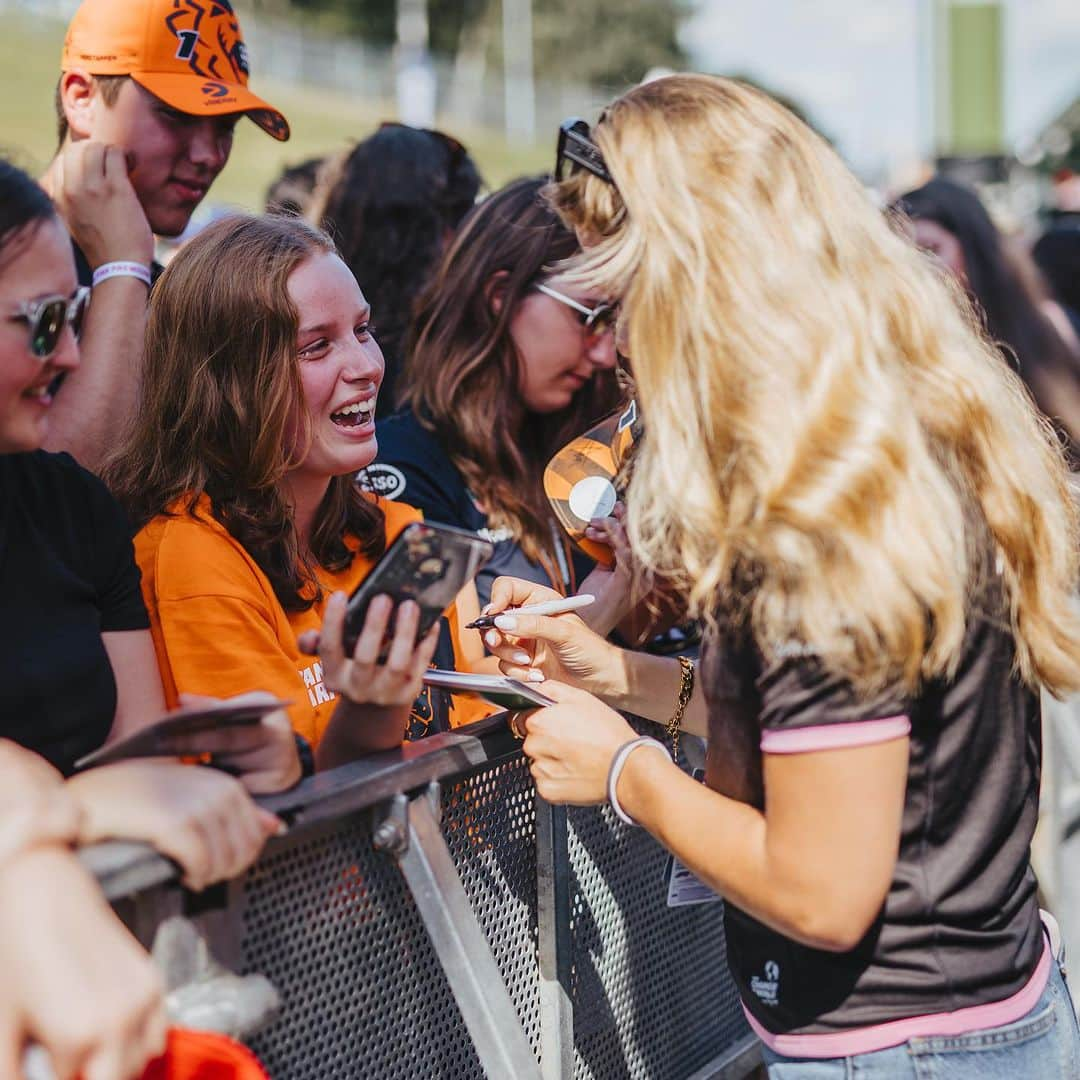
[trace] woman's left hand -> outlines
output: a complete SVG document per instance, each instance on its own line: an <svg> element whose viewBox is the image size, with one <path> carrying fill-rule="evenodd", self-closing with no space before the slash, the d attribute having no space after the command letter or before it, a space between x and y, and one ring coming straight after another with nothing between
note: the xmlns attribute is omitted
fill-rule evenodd
<svg viewBox="0 0 1080 1080"><path fill-rule="evenodd" d="M270 794L292 788L301 778L302 770L293 729L285 709L278 709L264 716L258 724L235 727L223 727L191 737L191 747L185 748L183 737L175 740L175 753L180 756L197 752L210 752L213 757L213 763L234 774L252 795ZM197 708L225 704L257 703L274 699L273 695L263 691L254 691L226 699L183 693L178 696L183 708Z"/></svg>
<svg viewBox="0 0 1080 1080"><path fill-rule="evenodd" d="M530 770L539 793L547 801L555 804L592 805L606 801L608 775L612 760L620 747L636 737L636 733L622 716L585 691L555 682L545 682L541 688L542 692L557 701L557 705L535 711L517 724L527 734L522 749L530 761Z"/></svg>
<svg viewBox="0 0 1080 1080"><path fill-rule="evenodd" d="M325 685L355 704L388 707L410 706L422 689L422 680L431 663L439 638L439 623L435 624L422 639L416 640L422 611L414 601L408 599L398 606L384 660L380 658L396 607L388 595L378 595L372 599L352 655L347 654L343 645L347 598L343 592L335 592L328 600L321 633L307 632L299 638L299 648L307 654L317 650L323 664Z"/></svg>

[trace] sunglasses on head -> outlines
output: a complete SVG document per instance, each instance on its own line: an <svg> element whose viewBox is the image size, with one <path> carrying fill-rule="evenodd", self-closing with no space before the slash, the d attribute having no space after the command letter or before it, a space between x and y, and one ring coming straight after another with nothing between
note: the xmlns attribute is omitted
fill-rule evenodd
<svg viewBox="0 0 1080 1080"><path fill-rule="evenodd" d="M583 169L613 185L614 181L604 161L601 151L592 140L589 124L585 120L578 118L571 118L562 122L559 131L556 163L554 177L556 181L563 181Z"/></svg>
<svg viewBox="0 0 1080 1080"><path fill-rule="evenodd" d="M540 283L535 286L536 290L573 310L588 335L598 337L609 330L613 330L618 314L618 304L600 303L594 308L590 308L546 284Z"/></svg>
<svg viewBox="0 0 1080 1080"><path fill-rule="evenodd" d="M24 301L16 309L13 319L27 324L29 328L29 348L32 355L43 361L49 358L57 349L65 326L69 325L75 337L79 337L92 290L86 286L80 286L71 297L53 296L33 301Z"/></svg>

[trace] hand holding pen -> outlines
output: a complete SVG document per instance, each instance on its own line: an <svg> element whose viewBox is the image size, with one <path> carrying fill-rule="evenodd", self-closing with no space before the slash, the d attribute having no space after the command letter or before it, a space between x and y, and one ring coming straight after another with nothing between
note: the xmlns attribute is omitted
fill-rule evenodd
<svg viewBox="0 0 1080 1080"><path fill-rule="evenodd" d="M496 619L501 617L523 615L552 616L578 610L594 603L596 598L590 594L582 594L508 609L502 612L484 615L466 625L467 629L488 629L496 626Z"/></svg>
<svg viewBox="0 0 1080 1080"><path fill-rule="evenodd" d="M563 598L552 590L534 583L503 576L494 582L489 603L482 618L492 628L483 630L484 645L500 660L499 667L504 675L532 683L552 680L597 691L618 673L620 651L588 627L581 618L566 614L587 606L592 596Z"/></svg>

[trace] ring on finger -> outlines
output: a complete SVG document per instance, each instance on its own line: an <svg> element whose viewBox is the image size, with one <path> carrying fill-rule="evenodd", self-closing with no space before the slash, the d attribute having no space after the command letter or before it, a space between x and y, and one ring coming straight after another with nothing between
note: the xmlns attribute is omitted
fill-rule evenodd
<svg viewBox="0 0 1080 1080"><path fill-rule="evenodd" d="M511 734L517 741L522 741L526 738L526 733L521 725L522 722L525 718L525 714L518 712L514 712L509 715L508 724Z"/></svg>

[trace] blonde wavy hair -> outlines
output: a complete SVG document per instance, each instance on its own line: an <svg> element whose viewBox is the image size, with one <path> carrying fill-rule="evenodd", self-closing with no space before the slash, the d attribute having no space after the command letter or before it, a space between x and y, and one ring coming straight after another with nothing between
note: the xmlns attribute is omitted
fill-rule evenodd
<svg viewBox="0 0 1080 1080"><path fill-rule="evenodd" d="M635 88L609 106L593 134L615 184L581 172L551 189L551 200L589 246L570 268L579 282L598 294L623 298L622 322L646 428L627 497L630 541L646 572L670 579L689 599L692 612L721 623L747 623L767 657L792 641L810 644L828 667L864 690L888 684L913 692L926 679L955 673L970 616L1011 624L1019 676L1059 694L1080 688L1080 620L1073 596L1080 577L1080 515L1060 444L987 337L961 291L885 217L827 144L770 97L729 79L687 75L664 78Z"/></svg>

